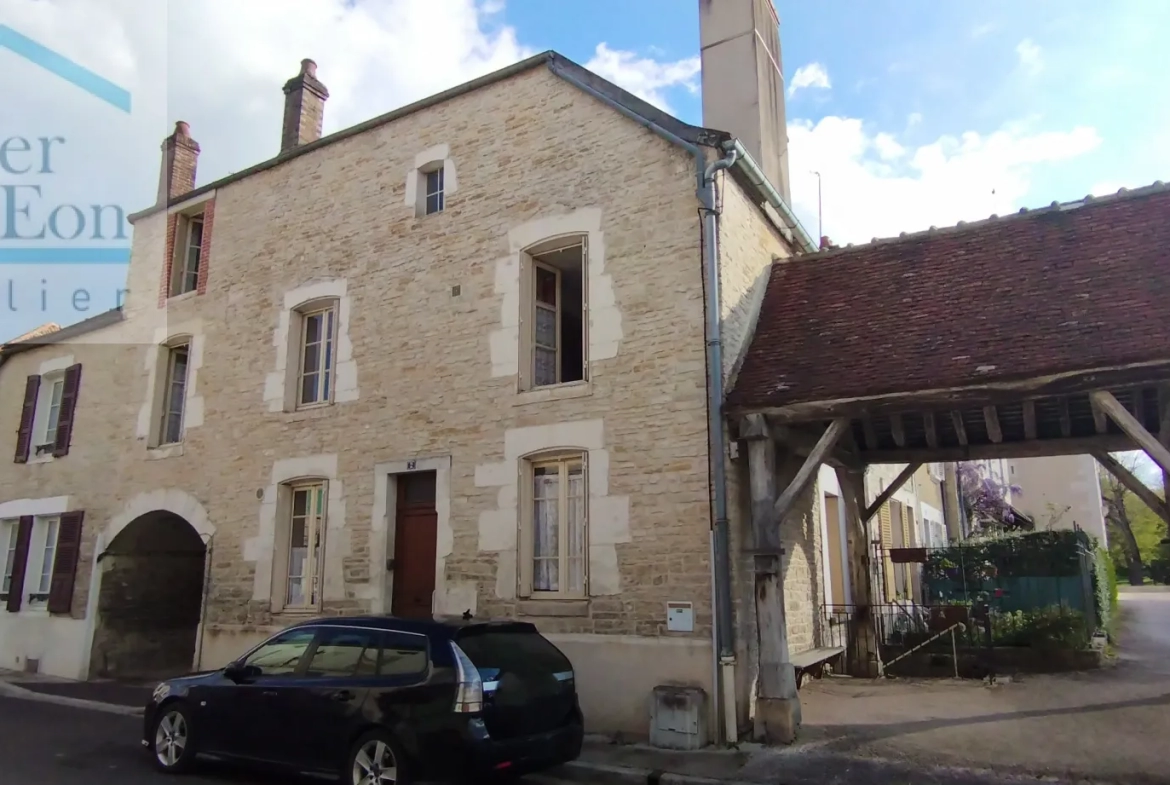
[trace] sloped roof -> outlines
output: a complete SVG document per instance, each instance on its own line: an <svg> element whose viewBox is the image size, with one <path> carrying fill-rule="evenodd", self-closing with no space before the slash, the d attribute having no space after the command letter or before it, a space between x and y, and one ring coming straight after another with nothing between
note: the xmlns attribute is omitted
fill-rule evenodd
<svg viewBox="0 0 1170 785"><path fill-rule="evenodd" d="M0 348L16 343L41 337L59 331L62 327L54 322L50 322L41 325L36 328L6 342L0 345Z"/></svg>
<svg viewBox="0 0 1170 785"><path fill-rule="evenodd" d="M1152 186L982 221L803 256L774 263L754 335L727 400L730 409L776 408L799 403L859 398L981 384L1170 358L1170 187L1158 182Z"/></svg>

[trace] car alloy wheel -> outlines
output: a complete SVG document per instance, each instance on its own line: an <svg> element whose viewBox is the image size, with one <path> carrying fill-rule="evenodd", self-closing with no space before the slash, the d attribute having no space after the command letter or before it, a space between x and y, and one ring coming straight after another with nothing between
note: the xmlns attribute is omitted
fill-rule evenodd
<svg viewBox="0 0 1170 785"><path fill-rule="evenodd" d="M376 738L371 738L363 742L355 754L352 769L351 785L389 785L398 782L398 764L393 749L386 741Z"/></svg>
<svg viewBox="0 0 1170 785"><path fill-rule="evenodd" d="M166 770L177 770L185 764L188 758L187 754L190 741L190 728L187 718L178 706L168 707L156 725L154 741L154 752L159 765Z"/></svg>

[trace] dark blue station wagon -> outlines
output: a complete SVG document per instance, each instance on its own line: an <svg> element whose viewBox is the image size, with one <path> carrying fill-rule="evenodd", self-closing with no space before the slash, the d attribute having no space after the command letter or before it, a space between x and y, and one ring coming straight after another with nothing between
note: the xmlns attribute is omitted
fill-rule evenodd
<svg viewBox="0 0 1170 785"><path fill-rule="evenodd" d="M583 725L572 665L566 656L530 623L506 621L418 620L375 616L319 619L297 624L269 639L223 669L160 682L145 710L143 741L157 769L169 772L187 771L199 756L233 760L294 772L327 775L353 785L380 785L471 776L474 780L520 776L576 759L582 747Z"/></svg>

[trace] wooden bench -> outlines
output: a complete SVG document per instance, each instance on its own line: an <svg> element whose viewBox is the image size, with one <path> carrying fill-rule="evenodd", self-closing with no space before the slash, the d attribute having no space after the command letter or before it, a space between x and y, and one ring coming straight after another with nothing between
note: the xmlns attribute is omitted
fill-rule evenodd
<svg viewBox="0 0 1170 785"><path fill-rule="evenodd" d="M798 689L804 682L806 675L811 675L815 678L820 678L823 672L823 668L828 661L844 653L846 647L828 647L812 649L790 655L790 660L795 669Z"/></svg>

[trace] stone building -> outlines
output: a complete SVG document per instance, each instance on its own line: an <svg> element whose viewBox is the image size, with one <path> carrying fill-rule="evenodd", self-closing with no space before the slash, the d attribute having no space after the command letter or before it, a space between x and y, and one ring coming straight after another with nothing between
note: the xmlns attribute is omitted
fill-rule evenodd
<svg viewBox="0 0 1170 785"><path fill-rule="evenodd" d="M277 156L196 188L198 145L184 122L164 142L158 204L137 213L124 307L0 351L0 413L12 422L0 444L16 458L0 472L0 540L9 555L0 620L0 665L70 677L135 676L221 666L288 623L319 614L463 614L531 619L574 660L590 729L645 736L651 689L662 682L703 688L713 729L747 723L754 655L746 468L735 444L726 440L717 404L748 342L772 261L816 250L789 210L777 20L767 0L701 5L704 51L705 126L685 124L555 53L548 52L329 136L320 136L328 93L311 60L289 82ZM812 490L785 526L789 645L797 652L821 643L823 515Z"/></svg>

